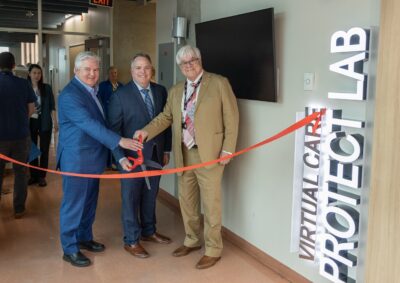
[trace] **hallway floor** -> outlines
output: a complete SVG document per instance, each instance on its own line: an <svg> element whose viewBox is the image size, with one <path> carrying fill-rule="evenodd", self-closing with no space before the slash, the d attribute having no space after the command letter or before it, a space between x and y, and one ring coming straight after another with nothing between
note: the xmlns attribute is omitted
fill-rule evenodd
<svg viewBox="0 0 400 283"><path fill-rule="evenodd" d="M106 245L106 251L98 254L83 251L94 262L91 266L84 268L74 267L62 260L62 253L59 237L59 208L62 194L61 183L61 177L49 174L47 178L47 187L30 186L28 190L27 213L22 219L14 219L12 205L12 192L3 195L0 205L0 282L8 283L51 282L72 282L76 283L109 282L162 283L205 282L209 283L218 282L288 282L273 271L263 265L227 241L224 241L224 249L221 261L211 268L204 270L196 270L195 265L205 250L196 251L182 258L176 258L171 255L172 251L183 243L184 231L182 221L179 214L165 204L158 202L157 212L158 222L158 231L172 238L173 243L166 245L144 242L142 243L151 255L148 259L139 259L132 256L123 249L121 224L120 219L120 193L118 180L102 180L94 232L96 240ZM10 173L4 180L3 191L12 191L13 177Z"/></svg>

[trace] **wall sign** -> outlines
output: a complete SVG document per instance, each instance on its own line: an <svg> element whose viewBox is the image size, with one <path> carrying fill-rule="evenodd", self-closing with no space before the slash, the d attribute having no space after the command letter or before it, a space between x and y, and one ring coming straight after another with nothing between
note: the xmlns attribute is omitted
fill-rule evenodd
<svg viewBox="0 0 400 283"><path fill-rule="evenodd" d="M291 231L297 231L298 235L291 235L297 238L299 257L319 265L319 274L333 282L356 282L354 276L358 261L357 254L361 196L363 189L362 183L364 142L364 132L365 122L361 120L351 120L343 118L346 114L340 109L327 109L324 120L317 132L312 134L313 123L307 126L303 136L303 148L301 156L295 156L295 160L301 160L301 175L301 180L295 180L295 185L300 193L293 194L301 197L300 205L297 209L299 221L294 221L299 227ZM344 80L351 80L354 84L356 90L352 93L332 91L328 93L328 99L345 102L351 100L365 103L367 90L367 76L364 72L364 64L368 60L369 44L369 31L361 28L352 28L347 31L338 31L331 36L330 53L343 53L345 59L332 63L329 67L330 71L343 76ZM306 107L305 116L321 109Z"/></svg>

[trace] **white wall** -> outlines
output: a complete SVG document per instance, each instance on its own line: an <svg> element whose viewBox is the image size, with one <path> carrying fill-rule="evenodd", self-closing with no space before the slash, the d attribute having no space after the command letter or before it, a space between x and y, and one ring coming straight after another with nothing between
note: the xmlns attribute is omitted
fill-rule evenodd
<svg viewBox="0 0 400 283"><path fill-rule="evenodd" d="M110 28L111 20L109 15L111 8L106 7L96 6L96 8L90 8L88 12L81 15L83 16L78 15L70 18L63 24L62 30L68 32L79 32L95 34L102 35L110 35Z"/></svg>
<svg viewBox="0 0 400 283"><path fill-rule="evenodd" d="M173 42L172 33L172 22L173 18L177 16L176 12L177 10L177 0L163 0L161 1L157 1L156 11L156 35L157 45L161 43L166 43Z"/></svg>
<svg viewBox="0 0 400 283"><path fill-rule="evenodd" d="M283 0L201 0L201 22L271 7L275 8L276 53L279 83L278 103L243 100L238 101L240 113L240 130L237 149L241 149L260 141L284 129L295 121L295 113L310 105L323 105L331 108L340 107L348 119L358 119L366 117L367 106L362 103L350 102L343 106L337 102L326 99L328 91L354 91L355 87L352 81L333 74L328 69L329 65L344 57L330 55L330 37L336 30L347 30L352 27L357 26L368 28L379 24L380 0L355 0L351 1L339 0L305 0L301 1ZM237 158L225 170L223 185L224 194L223 205L223 225L276 259L314 282L327 282L318 273L316 266L299 259L297 255L289 253L292 197L294 138L293 134ZM159 12L168 3L175 3L175 0L157 2L157 21L174 17L170 8ZM316 84L313 91L303 91L303 75L306 71L316 73ZM165 28L157 25L157 38L161 38L167 34Z"/></svg>
<svg viewBox="0 0 400 283"><path fill-rule="evenodd" d="M354 82L331 73L328 69L329 64L345 58L330 54L330 37L336 30L347 30L352 27L357 26L368 28L379 24L379 0L328 1L314 0L301 1L279 0L253 0L249 1L231 0L201 0L201 20L206 21L270 7L275 8L276 52L279 75L279 86L278 103L238 100L241 117L238 150L262 140L278 132L294 122L296 111L303 111L305 105L325 105L332 108L337 107L343 109L346 118L365 119L366 105L358 102L348 103L344 106L327 99L327 91L355 91ZM291 268L315 282L326 282L318 274L317 267L299 259L297 255L289 253L293 172L294 135L290 135L262 148L235 159L227 169L224 176L224 197L223 224L232 231ZM303 92L303 75L306 71L316 73L316 86L314 91Z"/></svg>

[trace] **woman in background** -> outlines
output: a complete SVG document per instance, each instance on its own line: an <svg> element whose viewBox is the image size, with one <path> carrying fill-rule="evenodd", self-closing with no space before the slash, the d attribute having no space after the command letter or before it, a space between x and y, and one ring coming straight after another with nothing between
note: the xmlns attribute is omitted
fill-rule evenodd
<svg viewBox="0 0 400 283"><path fill-rule="evenodd" d="M36 144L40 148L41 156L34 160L29 164L47 169L48 167L49 150L53 125L56 132L58 129L58 125L56 117L54 96L50 85L43 83L43 79L42 68L36 64L31 64L29 67L28 79L31 83L38 100L35 104L36 111L30 118L30 129L32 142ZM46 176L46 172L30 168L30 178L28 182L29 186L38 182L38 185L43 187L47 185L45 178ZM40 145L37 144L39 138Z"/></svg>

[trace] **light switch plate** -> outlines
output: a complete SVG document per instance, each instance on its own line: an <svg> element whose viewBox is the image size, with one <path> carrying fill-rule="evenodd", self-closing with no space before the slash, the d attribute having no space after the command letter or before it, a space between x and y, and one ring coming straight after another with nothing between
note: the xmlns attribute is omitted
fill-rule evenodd
<svg viewBox="0 0 400 283"><path fill-rule="evenodd" d="M314 88L315 73L304 73L303 87L304 91L312 91Z"/></svg>

